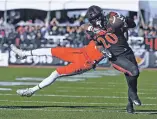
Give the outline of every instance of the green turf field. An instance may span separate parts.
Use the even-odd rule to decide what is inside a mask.
[[[127,87],[126,82],[123,75],[111,76],[105,76],[97,78],[85,78],[86,80],[79,81],[73,82],[61,81],[57,81],[52,85],[42,90],[37,93],[32,97],[28,98],[24,98],[16,95],[16,89],[23,88],[32,87],[27,85],[23,86],[0,86],[0,88],[8,88],[13,90],[4,91],[0,90],[0,119],[157,119],[157,71],[143,71],[140,76],[138,82],[139,95],[143,104],[141,107],[135,107],[136,111],[136,114],[130,114],[126,113],[125,109],[127,102]],[[11,82],[22,82],[14,79],[18,77],[45,77],[49,75],[53,69],[47,68],[0,68],[0,82],[8,81]],[[28,81],[33,83],[34,81]],[[27,81],[21,81],[24,82],[29,82]],[[37,83],[40,81],[36,81]]]

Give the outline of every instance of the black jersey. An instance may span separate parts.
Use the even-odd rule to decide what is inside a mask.
[[[123,21],[117,14],[117,13],[112,12],[107,15],[106,16],[107,21],[108,21],[105,29],[107,30],[107,34],[103,35],[98,37],[97,40],[99,43],[103,44],[104,47],[109,50],[112,54],[116,56],[121,54],[129,50],[131,50],[131,48],[130,48],[128,43],[127,42],[128,39],[127,34],[127,28],[123,27],[124,26],[124,22]],[[112,17],[115,19],[109,20]]]

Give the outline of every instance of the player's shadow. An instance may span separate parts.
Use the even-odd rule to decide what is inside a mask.
[[[149,109],[151,110],[135,110],[135,114],[157,114],[157,110],[153,110]],[[123,110],[126,111],[125,107]]]
[[[57,107],[62,108],[78,109],[84,109],[88,108],[97,109],[106,109],[115,110],[119,110],[123,111],[124,109],[124,107],[122,106],[63,106],[53,105],[51,106],[0,106],[0,109],[32,109],[47,108],[57,108],[55,107],[59,108]]]
[[[150,115],[154,114],[157,114],[157,110],[136,110],[136,114],[152,114]]]

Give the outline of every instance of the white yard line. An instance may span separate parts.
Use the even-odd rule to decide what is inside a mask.
[[[118,82],[108,82],[110,81],[105,82],[105,78],[103,82],[99,82],[89,81],[90,82],[86,81],[81,81],[76,83],[80,83],[91,84],[97,84],[110,85],[126,85],[126,82],[122,83]],[[153,84],[149,82],[144,82],[146,83],[138,83],[142,86],[143,85],[153,86],[157,86],[157,82],[152,82],[155,84]]]
[[[42,95],[38,94],[34,94],[36,95],[32,95],[38,97],[44,97],[42,96],[49,97],[60,97],[73,98],[102,98],[109,99],[107,98],[112,99],[125,99],[129,97],[112,96],[87,96],[73,95],[59,95],[45,94]],[[142,97],[142,99],[146,99],[155,100],[157,99],[157,97]],[[17,94],[4,94],[0,93],[0,95],[11,96],[17,96]]]
[[[73,104],[82,106],[83,105],[101,105],[99,104],[104,105],[117,105],[117,103],[98,103],[100,102],[96,103],[98,102],[93,102],[87,103],[89,102],[84,103],[74,102],[59,102],[45,101],[27,101],[15,100],[17,101],[13,100],[0,100],[0,102],[6,102],[21,103],[40,103],[44,104],[42,103],[51,104]],[[157,104],[142,104],[144,107],[144,105],[147,106],[157,106]],[[125,105],[127,104],[125,103],[118,103],[118,105],[126,106]]]
[[[18,108],[16,109],[17,108],[12,109],[8,108],[0,108],[0,110],[11,110],[18,111],[16,110],[23,111],[40,111],[53,112],[106,112],[111,113],[112,112],[125,113],[125,111],[113,110],[99,110],[101,109],[97,110],[99,109],[93,110],[94,109],[89,110],[91,109],[86,110],[76,109],[74,110],[70,109],[66,110],[68,109],[63,110],[65,109],[59,110],[61,109],[56,110],[44,109],[30,109],[32,108],[28,109],[23,109],[25,108],[21,109],[23,108],[19,109]]]
[[[127,113],[127,112],[119,110],[105,110],[101,109],[103,110],[98,109],[92,110],[94,109],[83,110],[79,109],[75,109],[71,110],[71,109],[66,110],[68,109],[63,110],[65,109],[59,110],[61,109],[56,110],[52,109],[54,110],[46,109],[41,109],[33,108],[35,109],[29,108],[30,109],[22,108],[18,109],[20,108],[12,108],[14,109],[6,108],[0,108],[0,110],[6,110],[17,111],[17,110],[21,112],[22,111],[40,111],[44,112],[42,111],[47,112],[101,112],[114,113],[112,112],[116,113],[114,112],[119,113]],[[144,109],[144,112],[140,111],[142,112],[134,112],[137,114],[156,114],[157,112],[156,110],[156,112],[152,111],[153,112],[149,111],[147,113]]]
[[[77,96],[69,95],[59,95],[45,94],[41,95],[39,94],[35,94],[32,96],[40,97],[44,97],[42,96],[49,97],[62,97],[75,98],[119,98],[117,99],[122,98],[123,99],[124,98],[128,98],[126,97],[111,96],[83,96],[75,95]],[[17,96],[17,94],[4,94],[0,93],[0,95],[14,96]]]
[[[87,88],[89,87],[74,87],[76,88],[72,87],[67,87],[69,86],[65,87],[63,86],[59,86],[56,88],[63,89],[74,89],[87,90],[110,90],[114,88],[104,88],[100,87],[96,88],[91,87]],[[148,89],[144,89],[140,88],[137,90],[142,91],[157,91],[157,89],[153,89],[155,88],[151,89],[150,88]],[[115,87],[118,89],[122,89],[120,87],[118,88],[119,87]],[[123,87],[126,88],[128,87]],[[105,86],[104,85],[104,87],[105,87]]]
[[[67,80],[68,81],[69,79],[70,82],[79,81],[77,83],[92,84],[96,84],[111,85],[124,85],[127,83],[123,82],[125,83],[117,82],[104,82],[105,80],[104,78],[103,82],[87,81],[89,82],[83,80],[87,80],[82,78],[84,77],[79,78],[81,77],[74,76],[72,77],[67,77],[58,79],[55,81],[66,81]],[[41,78],[39,77],[36,78],[32,77],[34,78],[29,77],[26,77],[22,78],[16,78],[16,80],[21,81],[41,81],[45,78]],[[149,82],[145,83],[142,83],[142,85],[155,86],[157,85],[157,81],[155,84],[153,84]],[[62,80],[63,78],[64,80]]]
[[[0,86],[21,86],[22,85],[29,86],[33,85],[33,86],[38,84],[38,82],[12,82],[0,81]]]
[[[0,91],[11,91],[13,89],[9,88],[0,88]]]
[[[55,92],[65,92],[72,93],[70,92],[74,93],[73,92],[75,93],[82,92],[81,90],[55,90]],[[156,94],[155,90],[154,93],[148,93],[144,92],[146,93],[140,92],[138,92],[138,94],[143,95],[153,95],[151,94],[156,95]],[[111,94],[127,94],[127,90],[126,92],[111,92]],[[92,91],[94,90],[91,91],[85,90],[83,92],[87,92],[87,93],[90,92],[88,93],[94,92],[98,92],[96,90]],[[105,92],[104,93],[105,95]]]
[[[93,88],[89,87],[90,88],[84,87],[74,87],[76,88],[72,87],[67,87],[59,86],[56,88],[65,89],[82,89],[85,90],[85,89],[89,90],[87,89],[92,90],[105,90],[103,89],[108,90],[109,89],[109,90],[114,88],[101,88],[102,87],[97,88]]]

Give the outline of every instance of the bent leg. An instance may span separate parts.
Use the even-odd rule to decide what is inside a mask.
[[[138,66],[134,63],[130,61],[130,60],[123,56],[118,56],[120,57],[117,57],[113,59],[111,59],[111,63],[114,68],[130,76],[138,76],[139,75],[139,71]]]
[[[125,76],[127,80],[128,88],[128,98],[130,103],[132,103],[132,100],[137,99],[138,99],[137,90],[137,79],[139,75],[139,70],[136,62],[131,62],[134,60],[130,61],[132,60],[124,56],[118,56],[120,57],[116,57],[116,58],[111,60],[113,67],[120,71],[124,72]]]
[[[126,56],[127,60],[128,59],[134,64],[138,67],[138,64],[137,63],[134,55],[133,52],[127,55]],[[138,78],[140,73],[139,74],[139,70],[137,75],[133,77],[126,75],[125,75],[128,80],[126,81],[129,81],[133,80],[133,85],[134,83],[136,87],[137,85],[137,80],[134,80],[135,77],[137,79]],[[131,89],[128,89],[128,98],[129,96],[128,100],[130,104],[131,103],[133,102],[131,101],[129,92],[131,92]],[[137,87],[135,91],[137,94]],[[128,82],[128,83],[129,83],[130,82]]]
[[[132,92],[138,93],[137,92],[137,79],[139,75],[139,70],[137,65],[135,65],[137,64],[130,61],[130,60],[123,56],[119,56],[121,57],[118,57],[114,60],[111,61],[113,66],[113,67],[122,72],[124,72],[125,76],[126,77],[129,89],[130,94]]]

